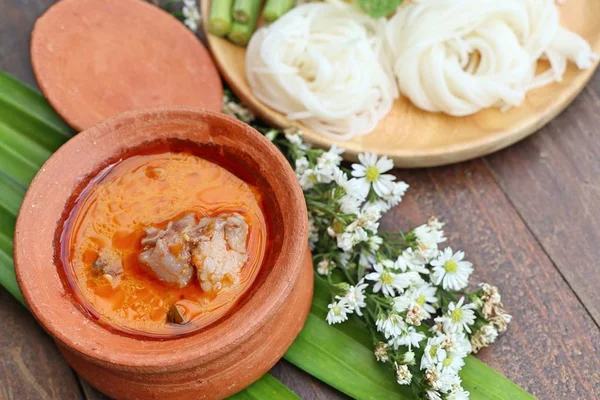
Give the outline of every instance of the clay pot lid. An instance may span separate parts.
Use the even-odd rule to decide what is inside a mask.
[[[174,17],[156,7],[139,0],[60,0],[38,19],[32,32],[31,55],[34,72],[41,90],[59,114],[73,127],[79,131],[86,129],[110,117],[125,111],[157,106],[181,105],[199,107],[215,111],[221,111],[223,88],[218,72],[208,52],[196,36]]]

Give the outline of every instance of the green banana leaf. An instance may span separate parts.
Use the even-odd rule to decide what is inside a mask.
[[[33,89],[0,71],[0,283],[18,299],[24,302],[15,279],[12,258],[12,242],[15,219],[26,188],[45,160],[73,134],[72,130],[58,117],[44,98]],[[324,320],[331,297],[328,287],[320,278],[316,277],[313,304],[307,321],[301,333],[285,355],[285,359],[319,379],[352,397],[360,399],[385,399],[390,398],[413,399],[414,395],[408,387],[398,385],[395,381],[393,371],[385,365],[374,361],[370,334],[357,318],[340,325],[330,326]],[[533,399],[527,392],[474,357],[469,357],[461,373],[464,388],[470,391],[472,399],[510,400]],[[270,375],[266,376],[232,398],[240,399],[298,398],[295,394]]]

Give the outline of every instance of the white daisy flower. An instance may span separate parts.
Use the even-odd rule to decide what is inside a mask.
[[[375,347],[374,354],[378,362],[387,362],[389,359],[388,350],[388,346],[387,344],[383,342],[379,342],[377,346]]]
[[[382,214],[386,211],[385,204],[380,201],[369,201],[364,204],[362,210],[365,213],[372,215],[378,215],[380,219],[382,215]]]
[[[402,181],[392,183],[392,188],[389,194],[381,196],[383,201],[387,204],[387,209],[397,206],[401,202],[404,195],[409,187],[409,185]]]
[[[440,221],[439,220],[437,217],[433,216],[431,217],[430,217],[427,223],[428,226],[435,230],[441,231],[442,229],[445,225],[445,223]]]
[[[309,162],[307,158],[306,157],[302,157],[295,160],[295,170],[296,174],[298,177],[302,175],[309,167]]]
[[[352,254],[344,252],[340,253],[338,252],[337,258],[339,262],[339,266],[340,265],[345,268],[347,267],[350,260],[352,256]]]
[[[393,312],[391,312],[386,315],[384,314],[379,315],[376,321],[376,326],[378,331],[383,333],[386,339],[398,337],[400,335],[406,330],[406,325],[404,321],[401,316]]]
[[[398,336],[389,340],[388,344],[396,350],[401,346],[408,346],[410,350],[413,347],[420,348],[420,342],[426,338],[426,335],[418,331],[412,326],[408,326],[405,331],[404,331]]]
[[[446,339],[442,344],[442,346],[447,352],[459,355],[463,358],[471,352],[471,344],[467,336],[463,333],[445,333]]]
[[[473,270],[472,263],[467,261],[463,261],[464,256],[464,252],[460,251],[453,254],[451,247],[446,247],[436,260],[431,261],[431,265],[433,266],[432,277],[432,282],[438,286],[441,284],[445,290],[460,290],[464,288],[468,285],[468,280]]]
[[[371,252],[375,252],[375,251],[379,250],[380,246],[383,242],[382,238],[376,235],[371,235],[367,241],[367,244]]]
[[[361,316],[363,315],[361,309],[362,308],[366,307],[366,297],[363,290],[369,285],[362,280],[357,283],[356,287],[351,285],[343,297],[335,296],[340,300],[342,300],[348,304],[349,308],[351,308],[357,315]]]
[[[428,368],[425,373],[425,378],[426,382],[430,384],[432,388],[439,392],[446,393],[450,392],[455,385],[460,385],[461,380],[457,373],[451,369],[445,369],[440,366],[442,365],[435,365]]]
[[[340,155],[344,153],[344,149],[339,148],[335,145],[332,145],[328,151],[323,153],[317,160],[317,165],[321,167],[325,167],[326,166],[331,168],[339,166],[342,160],[342,158]]]
[[[335,265],[331,261],[327,259],[322,259],[317,265],[317,272],[321,275],[329,275],[332,270],[334,269]]]
[[[404,272],[408,269],[408,260],[402,255],[398,256],[398,257],[394,263],[394,269]]]
[[[348,176],[344,171],[338,168],[339,169],[334,170],[334,182],[340,187],[344,189],[346,189],[346,187],[349,181]]]
[[[300,185],[304,191],[312,189],[317,182],[318,184],[318,179],[317,170],[310,168],[304,170],[301,174],[297,176]]]
[[[475,332],[471,339],[470,343],[473,353],[476,353],[483,348],[488,346],[493,343],[494,343],[498,336],[498,331],[493,324],[485,325]]]
[[[301,150],[308,150],[311,146],[303,142],[300,132],[299,134],[296,129],[293,129],[289,131],[291,132],[285,134],[286,139],[290,142],[295,145]],[[296,133],[291,133],[292,130],[296,131]]]
[[[352,214],[356,215],[360,213],[360,207],[362,203],[362,200],[355,197],[351,195],[345,194],[338,202],[340,205],[340,209],[342,213],[347,214]]]
[[[442,364],[441,364],[443,368],[449,368],[456,372],[457,373],[461,370],[465,363],[463,358],[467,356],[461,356],[461,354],[447,353],[447,355]]]
[[[473,325],[475,321],[475,314],[473,310],[476,306],[473,304],[464,304],[464,297],[462,297],[457,303],[451,302],[448,307],[448,313],[435,319],[436,322],[441,322],[445,332],[454,333],[460,333],[464,331],[471,333],[469,325]]]
[[[444,232],[433,228],[428,225],[422,225],[412,230],[417,239],[417,250],[426,263],[437,256],[438,252],[438,244],[445,241]]]
[[[381,217],[381,214],[378,209],[368,208],[363,208],[357,215],[356,219],[347,227],[347,231],[351,231],[359,227],[366,229],[374,233],[376,233],[380,224],[378,222]]]
[[[445,335],[437,335],[428,339],[427,344],[424,350],[424,353],[421,359],[420,369],[424,370],[441,363],[445,360],[446,356],[446,351],[442,348],[442,344],[445,339]]]
[[[376,261],[376,259],[372,252],[368,250],[362,249],[359,256],[359,266],[363,267],[365,269],[370,269],[372,266]]]
[[[404,363],[409,365],[413,365],[415,361],[415,353],[412,351],[407,351],[402,357],[403,364]]]
[[[464,390],[462,387],[457,387],[459,388],[454,389],[447,395],[446,400],[469,400],[470,396],[469,392]]]
[[[402,258],[397,262],[405,264],[410,271],[414,271],[423,274],[428,275],[430,271],[426,266],[426,262],[421,255],[415,252],[412,248],[407,248],[409,249],[404,250],[402,254],[399,258]]]
[[[328,306],[329,311],[326,318],[327,322],[331,325],[343,322],[347,320],[347,314],[352,312],[348,304],[344,301],[331,302]]]
[[[381,263],[373,264],[374,272],[370,273],[365,276],[365,279],[375,281],[373,289],[374,294],[382,290],[383,296],[394,297],[397,289],[400,292],[411,285],[418,276],[418,274],[408,273],[404,273],[398,274],[391,271]]]
[[[394,362],[394,367],[395,367],[397,383],[401,385],[408,385],[411,383],[412,379],[412,375],[407,365],[399,364],[396,362]]]
[[[355,198],[361,204],[365,201],[365,196],[362,196],[359,190],[357,189],[358,183],[356,179],[348,179],[348,175],[341,169],[337,168],[333,174],[333,179],[337,185],[345,191],[346,195]]]
[[[394,175],[383,174],[394,167],[393,161],[384,156],[378,159],[376,154],[366,153],[358,156],[360,164],[352,164],[352,176],[356,177],[358,183],[357,188],[362,195],[366,197],[371,187],[375,190],[375,193],[379,196],[389,195],[393,188],[393,183],[395,179]]]
[[[429,391],[426,391],[427,400],[442,400],[442,399],[441,395],[437,392],[432,390],[427,390]]]
[[[194,32],[197,32],[198,24],[200,20],[200,13],[198,8],[195,2],[188,1],[190,2],[184,4],[182,11],[184,16],[184,23],[188,28]]]
[[[368,239],[368,235],[366,231],[361,227],[357,227],[352,231],[348,231],[344,232],[340,235],[336,235],[337,243],[339,248],[346,252],[350,251],[355,245]]]
[[[433,286],[426,282],[425,284],[411,288],[404,295],[410,300],[406,306],[406,310],[410,307],[411,303],[415,303],[420,306],[424,315],[424,319],[429,319],[432,315],[436,313],[436,307],[433,306],[438,302],[438,298],[436,296],[437,288]]]

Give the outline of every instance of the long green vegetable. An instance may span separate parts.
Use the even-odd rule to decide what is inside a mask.
[[[266,21],[270,22],[274,21],[280,17],[292,8],[295,4],[295,0],[267,0],[266,4],[263,10],[263,16]]]
[[[380,18],[392,14],[402,1],[403,0],[358,0],[358,3],[361,9],[367,14],[374,18]]]
[[[0,148],[12,155],[11,164],[0,157],[0,283],[21,301],[23,301],[15,279],[12,261],[12,240],[15,218],[26,187],[46,156],[67,140],[72,133],[37,92],[0,71]],[[288,361],[350,396],[361,399],[399,398],[404,399],[414,398],[408,387],[395,384],[393,372],[374,360],[370,336],[358,320],[352,320],[342,325],[330,326],[324,321],[331,296],[326,285],[317,277],[312,308],[305,327],[285,356]],[[461,375],[464,387],[471,392],[471,399],[511,400],[532,399],[530,395],[510,381],[473,357],[469,357]],[[294,394],[271,376],[267,376],[234,397],[242,399],[296,398]]]
[[[218,0],[216,1],[212,1],[210,7],[210,12],[208,24],[208,28],[209,32],[217,36],[224,36],[230,32],[232,23],[232,12],[233,0]]]
[[[233,19],[238,22],[245,24],[249,24],[253,20],[257,20],[262,0],[235,0],[233,6]]]

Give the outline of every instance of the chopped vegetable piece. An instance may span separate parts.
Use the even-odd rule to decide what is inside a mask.
[[[387,16],[394,12],[401,2],[402,4],[402,0],[357,0],[361,8],[365,13],[374,18],[378,18]]]
[[[265,20],[270,22],[274,21],[280,17],[292,8],[295,2],[294,0],[267,0],[266,4],[263,10],[263,16]]]
[[[250,40],[251,37],[254,31],[254,27],[244,24],[237,22],[233,22],[231,32],[229,33],[228,38],[231,42],[240,46],[246,46]]]
[[[232,12],[233,0],[213,0],[211,3],[208,27],[209,32],[214,35],[222,37],[228,34],[231,30],[232,18]]]
[[[256,23],[258,16],[260,10],[261,0],[235,0],[233,7],[233,19],[238,22],[245,24],[252,25],[252,22]]]
[[[174,324],[182,324],[186,323],[185,315],[185,311],[183,307],[178,305],[179,304],[174,304],[169,310],[167,314],[167,322]]]

